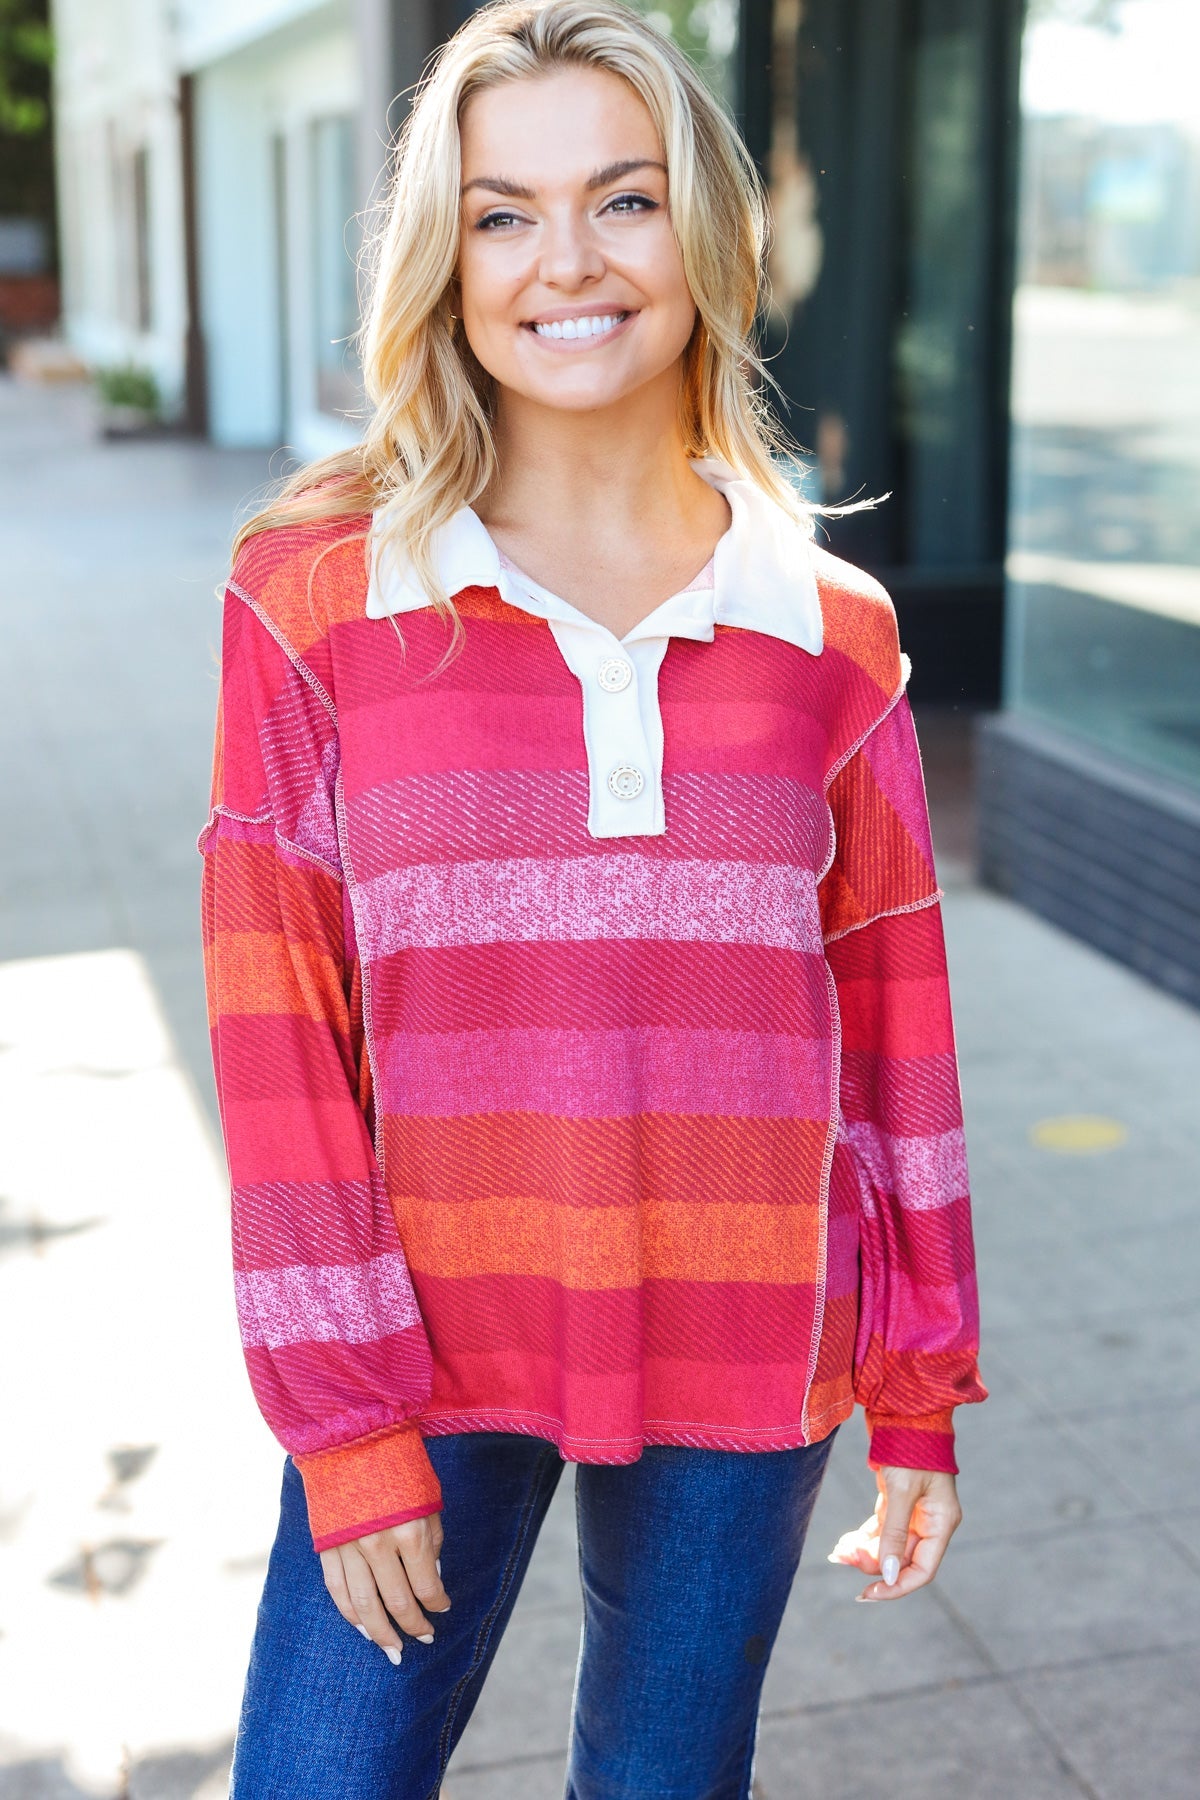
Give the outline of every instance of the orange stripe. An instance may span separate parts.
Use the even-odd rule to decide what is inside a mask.
[[[407,1258],[414,1273],[451,1279],[501,1274],[550,1278],[569,1288],[589,1291],[630,1288],[647,1279],[795,1284],[813,1281],[817,1267],[818,1209],[803,1203],[788,1206],[717,1202],[643,1201],[640,1206],[611,1206],[594,1210],[505,1194],[467,1202],[435,1202],[403,1196],[392,1198]]]
[[[238,932],[223,931],[214,945],[205,947],[204,961],[209,992],[216,995],[221,1014],[298,1014],[323,1024],[345,1011],[344,994],[331,1015],[329,1001],[321,996],[342,990],[332,957],[322,955],[314,946],[290,943],[282,933]],[[296,964],[303,961],[308,975],[307,995]]]

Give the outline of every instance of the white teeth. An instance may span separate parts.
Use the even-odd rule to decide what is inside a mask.
[[[601,335],[613,329],[627,314],[616,314],[594,317],[556,321],[546,324],[535,324],[534,329],[537,334],[557,338],[577,338]]]

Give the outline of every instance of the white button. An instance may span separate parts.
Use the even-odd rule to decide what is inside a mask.
[[[611,772],[608,778],[608,785],[612,793],[619,799],[628,800],[636,798],[644,788],[644,779],[640,771],[631,765],[620,764],[616,766]]]
[[[597,672],[597,678],[602,688],[611,693],[621,692],[628,686],[633,674],[632,666],[627,660],[617,657],[608,657],[600,665]]]

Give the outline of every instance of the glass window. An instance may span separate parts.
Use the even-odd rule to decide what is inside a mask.
[[[345,415],[361,404],[360,366],[350,341],[358,327],[357,261],[361,245],[361,225],[358,218],[354,120],[348,115],[315,120],[311,126],[311,214],[317,405],[321,411]]]
[[[1008,700],[1143,767],[1200,786],[1200,214],[1200,9],[1193,0],[1033,0],[1022,72],[1023,135],[1018,284],[1016,296],[1007,668]]]
[[[632,0],[635,7],[655,26],[678,43],[732,112],[736,104],[734,56],[738,34],[739,0]]]

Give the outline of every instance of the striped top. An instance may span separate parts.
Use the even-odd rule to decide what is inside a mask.
[[[569,1460],[624,1464],[651,1442],[763,1451],[818,1441],[862,1403],[872,1462],[954,1471],[952,1407],[987,1398],[977,1367],[978,1309],[958,1072],[925,790],[891,600],[866,575],[812,548],[824,643],[818,655],[770,632],[710,622],[707,636],[671,636],[659,669],[665,832],[598,838],[587,831],[589,779],[577,684],[546,620],[478,584],[453,593],[467,635],[462,651],[432,678],[449,636],[431,607],[407,612],[403,652],[390,622],[367,612],[369,518],[260,532],[243,546],[226,591],[210,814],[200,834],[205,970],[215,1076],[230,1175],[236,1295],[249,1376],[264,1417],[302,1471],[318,1550],[441,1508],[425,1437],[485,1428],[544,1436]]]

